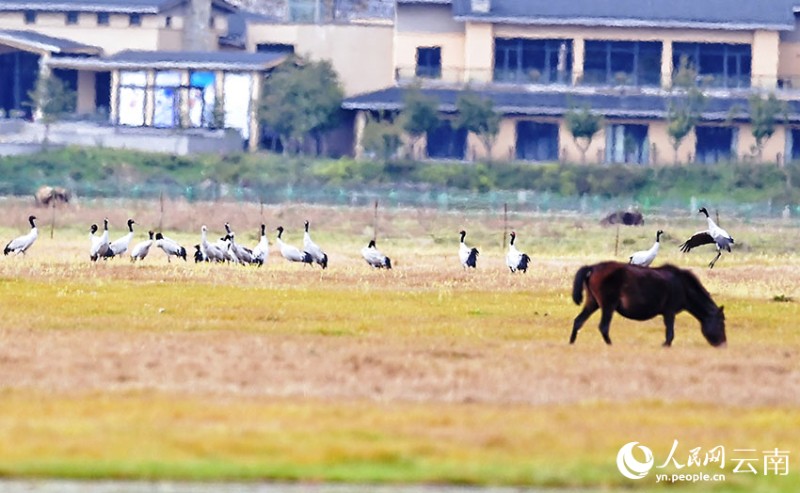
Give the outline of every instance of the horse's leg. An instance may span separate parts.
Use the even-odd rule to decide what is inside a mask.
[[[593,297],[589,294],[583,309],[575,319],[570,339],[570,344],[574,344],[579,330],[590,316],[598,309],[598,305]]]
[[[599,329],[603,338],[607,345],[612,345],[610,338],[609,333],[611,319],[616,307],[610,306],[607,304],[602,307],[601,321],[600,322]]]
[[[666,329],[666,338],[663,344],[664,347],[670,347],[674,337],[674,329],[675,313],[664,313],[663,318]]]

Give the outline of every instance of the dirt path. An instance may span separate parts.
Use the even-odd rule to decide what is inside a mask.
[[[800,373],[795,362],[799,356],[789,350],[777,354],[765,349],[656,348],[602,347],[589,343],[573,347],[551,343],[510,341],[466,342],[450,338],[335,337],[314,335],[294,336],[223,332],[168,332],[17,330],[1,330],[0,335],[0,388],[29,389],[62,393],[105,391],[155,390],[168,393],[221,395],[233,397],[308,397],[328,399],[365,399],[382,401],[514,403],[536,405],[573,403],[588,400],[637,400],[684,401],[742,406],[800,405]]]

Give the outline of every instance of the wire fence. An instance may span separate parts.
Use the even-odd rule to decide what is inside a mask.
[[[567,196],[547,191],[519,190],[507,191],[499,190],[482,192],[430,186],[410,185],[354,187],[322,186],[302,183],[258,186],[232,185],[209,181],[193,185],[183,185],[175,183],[145,184],[134,184],[121,180],[95,182],[73,182],[63,184],[70,192],[72,202],[104,198],[146,200],[168,199],[201,202],[249,203],[271,205],[295,203],[355,207],[369,207],[378,202],[382,207],[397,208],[420,208],[450,211],[491,212],[507,208],[522,213],[570,213],[601,217],[618,210],[635,210],[647,215],[693,214],[703,205],[719,209],[745,220],[764,218],[800,218],[800,205],[775,204],[770,200],[745,203],[714,197],[639,197],[621,196],[613,197],[593,195]],[[12,183],[0,181],[0,196],[23,196],[45,184],[34,181]]]

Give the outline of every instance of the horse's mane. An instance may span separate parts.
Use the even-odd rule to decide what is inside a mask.
[[[716,306],[710,294],[705,288],[695,274],[689,270],[681,268],[671,264],[665,264],[659,268],[671,272],[679,278],[687,292],[691,301],[701,302],[706,305]]]

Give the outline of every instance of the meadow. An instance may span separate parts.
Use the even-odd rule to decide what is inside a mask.
[[[706,225],[703,217],[687,212],[648,218],[644,228],[600,227],[601,214],[510,214],[506,224],[501,213],[215,203],[94,201],[35,211],[26,198],[1,201],[0,241],[25,232],[27,214],[40,217],[38,240],[26,256],[0,258],[0,476],[383,483],[447,483],[660,491],[655,472],[725,472],[726,481],[670,484],[683,491],[800,491],[800,220],[745,220],[723,214],[720,222],[737,240],[733,254],[725,254],[712,271],[705,266],[715,254],[711,246],[681,255],[677,245]],[[600,316],[594,314],[572,347],[566,342],[578,308],[569,297],[574,274],[579,266],[616,258],[651,246],[657,229],[664,229],[657,265],[666,261],[694,270],[727,316],[728,348],[712,349],[687,313],[677,316],[676,337],[671,349],[662,348],[664,329],[659,318],[642,323],[615,317],[610,328],[614,345],[607,348],[596,329]],[[284,239],[300,246],[304,219],[331,258],[328,270],[287,263],[274,248],[264,268],[171,262],[157,248],[139,265],[125,259],[89,262],[88,225],[109,217],[112,239],[122,235],[127,217],[138,221],[137,241],[158,226],[190,250],[205,223],[215,235],[230,221],[241,243],[256,244],[259,223],[286,228]],[[673,464],[634,481],[621,476],[615,463],[619,447],[635,440],[651,448],[658,464],[664,463],[677,439],[675,458],[682,469]],[[528,274],[510,274],[503,264],[503,231],[516,230],[518,246],[533,258]],[[376,234],[379,248],[394,261],[392,271],[373,270],[360,258],[359,250]],[[458,230],[468,230],[467,243],[480,249],[478,270],[465,272],[457,262]],[[701,455],[721,444],[729,454],[724,468],[686,464],[695,447]],[[789,475],[763,474],[765,451],[790,453]],[[736,449],[755,449],[759,474],[734,473]]]

